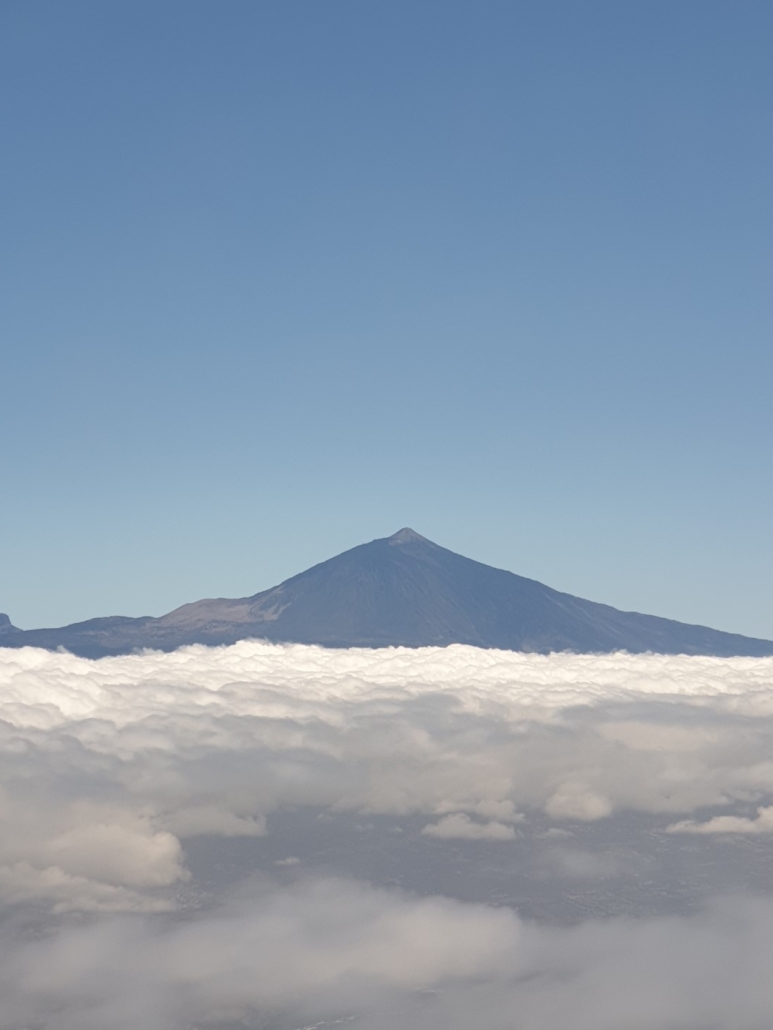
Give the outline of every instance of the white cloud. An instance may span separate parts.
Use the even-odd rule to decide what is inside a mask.
[[[181,849],[178,839],[168,832],[154,830],[149,819],[105,809],[101,806],[80,804],[71,808],[68,828],[41,841],[39,852],[48,862],[73,875],[96,879],[112,885],[138,888],[170,885],[185,876],[181,866]]]
[[[512,910],[391,892],[340,880],[297,880],[312,865],[296,836],[271,850],[272,821],[284,810],[306,805],[321,815],[321,834],[336,833],[331,813],[359,813],[367,825],[388,814],[410,850],[422,844],[411,828],[442,842],[430,850],[453,863],[453,840],[478,840],[493,863],[534,833],[544,876],[571,876],[590,892],[594,879],[639,875],[644,868],[620,846],[596,854],[586,849],[590,824],[626,809],[653,814],[675,834],[770,833],[773,826],[773,660],[632,656],[521,655],[462,647],[339,651],[246,642],[230,647],[89,661],[30,649],[0,651],[0,931],[0,1030],[34,1026],[47,1030],[174,1030],[271,1023],[293,1027],[355,1016],[360,1030],[469,1030],[506,1030],[516,1014],[523,1030],[658,1030],[666,1026],[759,1030],[773,1009],[773,908],[767,899],[730,899],[689,918],[588,921],[570,928],[524,923]],[[253,848],[273,877],[241,883],[228,903],[191,878],[196,835],[251,838],[227,846]],[[697,814],[708,805],[721,813],[701,823]],[[27,918],[23,938],[13,928]]]
[[[773,904],[759,899],[727,898],[690,917],[589,921],[574,927],[547,927],[524,921],[508,909],[466,904],[443,898],[417,898],[342,880],[306,881],[281,890],[263,882],[220,909],[179,924],[141,917],[105,919],[79,926],[67,926],[22,944],[0,936],[0,1029],[32,1025],[61,1030],[134,1030],[137,1026],[178,1030],[189,1026],[265,1025],[268,1019],[288,1027],[355,1017],[354,1024],[370,1030],[399,1026],[409,1030],[506,1030],[516,1012],[519,1027],[558,1030],[570,1025],[578,1030],[659,1030],[667,1026],[754,1030],[767,1025],[773,1004]]]
[[[424,835],[440,839],[458,839],[503,841],[515,839],[514,827],[496,821],[491,821],[483,823],[474,821],[464,813],[448,814],[437,822],[426,825],[421,831]]]
[[[668,827],[666,832],[675,833],[708,834],[764,834],[773,833],[773,806],[759,808],[757,815],[754,819],[728,815],[718,816],[704,822],[698,822],[691,820],[680,821]]]
[[[0,948],[0,985],[3,997],[0,1028],[55,1019],[57,1030],[133,1030],[137,1027],[208,1025],[212,1019],[246,1019],[258,1012],[285,1010],[303,1013],[334,1012],[343,1005],[369,1011],[382,1000],[458,979],[464,980],[504,972],[520,931],[514,914],[439,898],[417,899],[352,883],[328,880],[305,882],[283,890],[264,884],[220,911],[207,913],[193,922],[168,925],[135,920],[113,920],[62,931],[25,946]]]
[[[182,840],[201,834],[251,838],[265,834],[272,811],[299,805],[330,811],[425,817],[428,836],[512,840],[513,826],[534,809],[563,824],[599,820],[623,809],[666,814],[686,826],[702,806],[770,804],[773,784],[773,660],[611,655],[530,655],[465,647],[339,651],[245,641],[226,648],[189,647],[172,654],[151,653],[92,661],[33,649],[0,651],[0,811],[0,902],[14,898],[12,868],[37,869],[25,888],[62,873],[56,898],[41,886],[41,898],[63,905],[64,883],[73,882],[73,898],[84,898],[83,882],[92,884],[95,895],[120,887],[132,909],[138,893],[158,905],[187,877]],[[692,832],[716,832],[737,816],[729,814]]]
[[[17,904],[21,902],[47,902],[54,913],[77,912],[166,912],[173,909],[173,903],[168,897],[155,895],[146,891],[142,892],[71,874],[56,866],[35,866],[28,862],[21,861],[0,866],[0,896],[6,904]]]

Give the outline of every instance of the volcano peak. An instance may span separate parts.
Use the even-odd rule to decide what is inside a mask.
[[[407,543],[417,542],[431,544],[432,542],[419,534],[409,527],[405,527],[386,539],[392,545],[399,545]]]
[[[189,644],[225,645],[248,638],[322,645],[330,647],[444,646],[455,643],[488,648],[538,652],[567,651],[593,653],[616,651],[724,655],[773,655],[773,643],[614,608],[562,593],[538,582],[475,561],[450,551],[406,527],[392,535],[348,550],[251,597],[208,599],[188,604],[159,618],[102,618],[58,629],[18,631],[0,616],[0,645],[65,648],[88,657],[126,653],[147,648],[170,650]]]

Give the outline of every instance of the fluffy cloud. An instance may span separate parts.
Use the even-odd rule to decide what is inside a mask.
[[[463,647],[340,651],[246,641],[227,648],[190,647],[171,654],[152,653],[93,661],[34,649],[0,650],[0,775],[6,791],[0,798],[0,900],[35,895],[66,908],[68,884],[74,905],[139,908],[171,904],[169,891],[187,878],[183,843],[190,836],[256,837],[267,833],[267,816],[285,806],[309,806],[336,811],[427,816],[425,835],[443,839],[511,840],[524,811],[542,811],[558,823],[601,820],[622,808],[683,816],[675,827],[686,832],[760,832],[766,827],[764,811],[755,822],[728,815],[703,825],[688,818],[703,806],[765,804],[773,791],[773,660],[657,656],[528,655]]]
[[[3,941],[0,981],[4,1001],[0,1015],[0,1028],[31,1022],[64,1030],[175,1027],[207,1025],[222,1020],[250,1020],[268,1012],[289,1012],[301,1016],[334,1013],[344,1007],[366,1012],[387,1000],[456,980],[477,979],[504,972],[518,938],[520,924],[512,912],[468,905],[442,898],[416,899],[351,883],[332,880],[300,883],[287,891],[262,882],[220,910],[190,922],[166,925],[135,919],[117,919],[61,931],[18,949]]]
[[[59,1030],[180,1030],[191,1027],[324,1025],[338,1020],[371,1030],[397,1026],[412,1030],[467,1030],[470,1026],[499,1030],[513,1026],[514,1014],[525,1030],[561,1030],[568,1025],[583,1030],[658,1030],[665,1026],[706,1026],[751,1030],[767,1025],[773,1002],[773,905],[754,899],[728,898],[689,918],[590,921],[573,928],[547,927],[523,921],[512,911],[436,898],[421,899],[345,881],[322,880],[277,889],[262,881],[221,908],[184,923],[166,923],[144,917],[105,919],[82,926],[65,927],[21,945],[0,937],[1,1030],[31,1025]]]
[[[667,833],[715,834],[766,834],[773,833],[773,806],[761,807],[754,819],[730,815],[717,816],[704,822],[699,822],[692,820],[684,820],[667,827]]]
[[[593,851],[595,829],[631,811],[672,849],[686,833],[692,850],[709,848],[717,834],[755,836],[739,852],[761,846],[773,823],[773,660],[632,656],[522,655],[463,647],[340,651],[245,642],[226,648],[198,648],[92,661],[30,649],[0,651],[0,953],[0,1030],[111,1030],[297,1026],[353,1019],[361,1030],[509,1029],[516,1013],[523,1030],[608,1030],[708,1026],[753,1030],[767,1023],[773,1002],[767,971],[773,961],[773,907],[767,899],[730,898],[689,917],[588,920],[564,927],[526,922],[507,906],[523,887],[504,870],[525,840],[537,840],[533,877],[550,893],[556,876],[568,878],[581,907],[589,891],[615,878],[634,899],[637,878],[656,875],[652,861],[612,835]],[[346,816],[364,830],[385,815],[419,867],[433,856],[448,885],[464,866],[503,908],[377,889],[351,880],[302,878],[312,864],[297,831],[263,853],[262,875],[241,871],[228,898],[214,875],[197,882],[193,848],[211,842],[209,873],[239,849],[269,846],[279,820],[300,808],[320,827]],[[385,864],[384,882],[400,883],[400,871]],[[424,882],[436,891],[435,867],[427,866]]]
[[[464,813],[456,813],[445,816],[437,822],[426,825],[421,831],[424,835],[441,839],[496,840],[511,840],[515,838],[514,828],[497,821],[491,821],[483,823],[474,821]]]

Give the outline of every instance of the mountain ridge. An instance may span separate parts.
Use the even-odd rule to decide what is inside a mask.
[[[92,658],[147,649],[170,650],[192,643],[222,645],[248,638],[317,644],[329,647],[440,646],[459,642],[481,647],[548,653],[553,651],[600,652],[617,651],[756,656],[773,655],[773,642],[635,612],[627,612],[561,592],[534,580],[483,564],[450,551],[406,527],[391,536],[357,546],[324,561],[268,589],[245,598],[209,598],[185,604],[160,617],[103,617],[55,629],[19,630],[0,614],[0,646],[61,648]]]

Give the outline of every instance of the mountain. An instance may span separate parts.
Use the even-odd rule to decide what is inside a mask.
[[[17,628],[12,625],[7,614],[3,613],[0,613],[0,639],[4,633],[15,632],[19,632]]]
[[[407,528],[391,536],[361,545],[319,564],[266,591],[242,599],[209,599],[187,604],[159,618],[102,617],[56,629],[19,630],[0,614],[0,645],[8,647],[32,646],[64,649],[91,658],[151,648],[169,651],[189,643],[228,644],[247,638],[319,644],[330,647],[406,645],[412,647],[461,643],[483,647],[546,653],[553,651],[594,652],[615,651],[754,656],[773,655],[773,642],[617,609],[560,592],[533,580],[471,560],[441,547]]]

